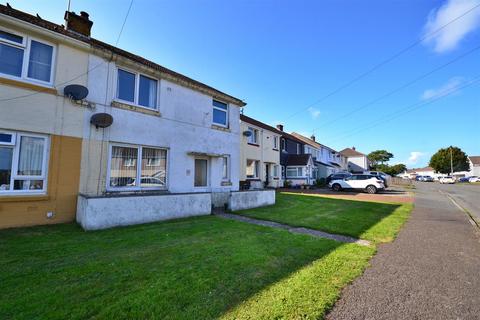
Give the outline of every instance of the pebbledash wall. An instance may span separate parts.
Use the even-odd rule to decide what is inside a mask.
[[[27,79],[0,74],[0,131],[13,133],[17,138],[22,134],[46,137],[45,181],[46,189],[40,192],[29,190],[10,192],[5,191],[6,185],[1,186],[0,195],[0,228],[37,225],[74,221],[76,211],[76,199],[78,192],[83,129],[82,125],[84,109],[63,96],[63,88],[70,83],[87,85],[88,50],[89,45],[64,37],[0,13],[0,30],[13,32],[27,40],[32,39],[53,45],[52,84],[44,84]],[[7,165],[3,162],[1,170],[8,170]],[[2,145],[4,150],[9,146]]]

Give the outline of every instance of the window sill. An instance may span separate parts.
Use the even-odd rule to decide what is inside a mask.
[[[221,181],[221,186],[232,186],[233,185],[231,181],[223,181],[222,183]]]
[[[259,147],[259,144],[251,143],[247,143],[247,144],[252,146]]]
[[[132,104],[116,101],[112,101],[111,104],[112,107],[115,107],[120,109],[132,111],[141,113],[160,117],[161,113],[157,110],[151,109],[144,107]]]
[[[45,201],[50,199],[51,198],[47,195],[43,193],[39,194],[32,194],[30,195],[23,193],[15,195],[16,194],[0,194],[0,203],[3,202],[19,202],[40,201]]]
[[[224,127],[219,125],[212,124],[211,127],[213,129],[226,132],[231,132],[231,131],[228,127]]]
[[[17,87],[29,90],[45,93],[55,95],[59,94],[56,88],[47,86],[37,84],[24,80],[17,80],[1,77],[0,78],[0,84]]]
[[[279,151],[279,149],[275,148],[271,149],[274,151]]]
[[[261,179],[257,178],[246,178],[246,180],[251,181],[261,181]]]

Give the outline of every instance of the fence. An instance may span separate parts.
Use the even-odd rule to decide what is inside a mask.
[[[412,180],[410,179],[405,179],[397,177],[392,177],[392,185],[410,185],[412,184]]]

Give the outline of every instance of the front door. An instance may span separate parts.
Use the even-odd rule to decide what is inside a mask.
[[[269,180],[269,172],[270,166],[269,164],[265,164],[265,180],[266,186],[268,186],[270,181]]]

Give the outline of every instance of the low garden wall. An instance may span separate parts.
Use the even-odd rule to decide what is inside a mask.
[[[92,230],[103,229],[112,227],[146,223],[150,222],[194,216],[207,215],[211,214],[212,198],[210,193],[193,193],[191,194],[140,195],[105,196],[101,197],[91,197],[79,195],[77,205],[77,222],[86,230]]]
[[[229,208],[231,211],[235,211],[271,205],[275,204],[275,190],[269,189],[259,190],[241,191],[231,192],[229,203]]]

